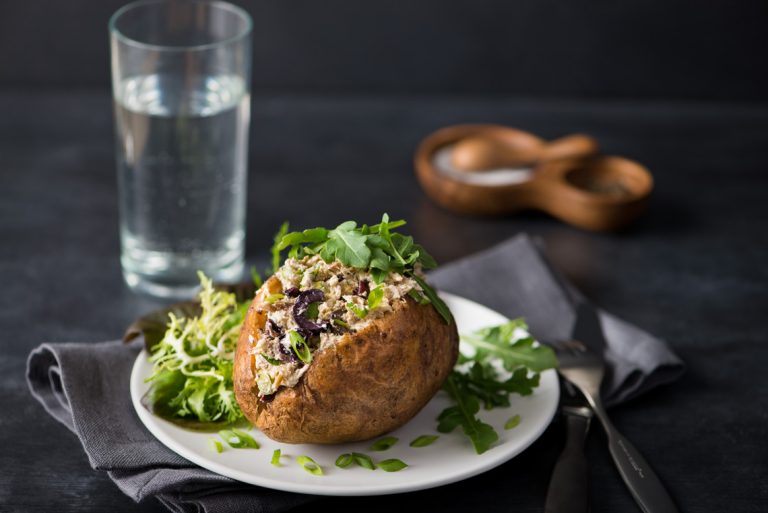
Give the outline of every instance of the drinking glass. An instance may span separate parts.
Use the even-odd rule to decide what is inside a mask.
[[[215,280],[234,281],[241,277],[244,266],[247,144],[250,109],[250,81],[251,19],[245,11],[229,3],[194,0],[141,0],[118,9],[109,22],[119,198],[121,262],[124,279],[132,289],[162,297],[189,297],[197,290],[199,270]]]

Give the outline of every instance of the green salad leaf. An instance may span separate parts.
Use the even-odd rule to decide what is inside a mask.
[[[238,302],[235,294],[214,288],[210,279],[199,273],[202,288],[199,294],[199,309],[196,315],[178,316],[172,312],[168,313],[166,330],[162,338],[153,346],[150,360],[153,364],[153,374],[147,380],[151,386],[143,401],[153,412],[164,418],[190,426],[189,422],[215,425],[233,423],[244,417],[233,395],[232,370],[237,339],[249,302]]]

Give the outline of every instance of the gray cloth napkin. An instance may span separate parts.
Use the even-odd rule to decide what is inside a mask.
[[[229,513],[233,512],[260,513],[285,511],[311,500],[313,496],[287,493],[243,484],[201,468],[179,456],[157,441],[141,423],[132,406],[129,391],[130,372],[141,346],[138,342],[127,346],[118,341],[100,343],[76,343],[44,344],[33,350],[28,359],[27,378],[32,394],[50,414],[78,436],[93,468],[105,471],[123,492],[137,502],[154,496],[172,511],[178,513]]]
[[[487,250],[445,265],[430,274],[429,280],[435,287],[479,302],[511,318],[525,317],[533,334],[543,340],[556,340],[570,337],[574,325],[576,308],[579,303],[586,301],[582,295],[551,267],[535,243],[528,235],[522,234]],[[598,308],[598,313],[605,340],[603,352],[607,365],[602,391],[605,404],[611,406],[631,399],[657,386],[677,379],[684,370],[684,364],[662,340]]]
[[[27,377],[32,394],[48,412],[78,436],[94,469],[105,470],[121,490],[136,501],[154,496],[172,511],[182,513],[203,512],[207,513],[284,511],[311,500],[311,496],[292,494],[241,484],[198,467],[177,455],[158,442],[143,426],[134,412],[129,393],[129,375],[140,345],[125,346],[116,341],[93,344],[85,343],[43,344],[31,352],[28,362]],[[526,236],[518,236],[498,246],[442,267],[430,275],[430,281],[440,288],[482,303],[510,317],[525,316],[533,333],[543,338],[568,337],[574,321],[574,306],[584,299],[551,269],[531,239]],[[606,358],[611,368],[605,384],[608,404],[626,400],[681,375],[683,364],[662,341],[632,325],[601,311],[600,316],[606,339]]]

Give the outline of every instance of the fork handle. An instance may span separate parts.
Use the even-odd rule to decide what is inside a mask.
[[[545,513],[588,513],[589,509],[587,476],[588,472],[587,463],[584,452],[584,442],[589,429],[589,418],[578,415],[565,415],[566,425],[566,443],[553,470],[549,486],[544,509]]]
[[[609,451],[625,483],[639,506],[644,513],[675,513],[679,512],[672,499],[651,467],[636,448],[608,422],[603,422],[608,437]]]

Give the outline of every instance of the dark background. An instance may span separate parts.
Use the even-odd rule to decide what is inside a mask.
[[[306,0],[235,1],[248,10],[254,19],[254,60],[253,87],[256,92],[486,94],[534,97],[627,98],[752,101],[768,99],[768,3],[763,0],[427,0],[412,1]],[[109,74],[106,24],[112,12],[125,2],[121,0],[84,0],[50,1],[33,0],[0,3],[0,88],[109,88]]]
[[[405,2],[272,0],[242,3],[254,17],[254,65],[249,167],[247,258],[263,266],[276,227],[286,218],[296,227],[331,225],[350,218],[372,223],[384,211],[409,220],[409,231],[442,262],[457,259],[524,231],[544,241],[551,260],[597,304],[667,340],[689,367],[682,379],[610,411],[615,424],[643,451],[684,511],[764,512],[768,501],[768,349],[765,326],[768,295],[768,1],[421,0]],[[121,282],[106,20],[122,1],[0,1],[0,512],[165,511],[156,501],[134,504],[102,472],[92,470],[77,439],[33,402],[23,378],[28,352],[43,341],[98,341],[118,338],[128,323],[160,303],[131,293]],[[523,128],[549,138],[579,131],[595,136],[606,153],[624,155],[648,165],[656,181],[648,213],[625,233],[586,233],[534,212],[491,219],[458,216],[437,207],[422,194],[413,175],[412,156],[418,141],[443,125],[487,121]],[[421,505],[423,511],[539,512],[562,437],[557,421],[532,447],[505,465],[461,483],[401,496],[329,500],[303,510],[389,512]],[[593,512],[638,512],[610,461],[599,429],[594,429],[588,444]]]

